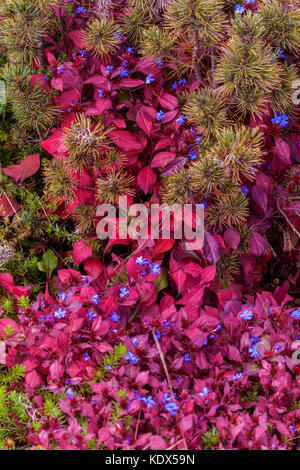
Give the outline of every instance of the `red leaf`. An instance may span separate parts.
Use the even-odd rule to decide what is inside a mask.
[[[234,229],[232,228],[228,228],[225,232],[223,237],[225,242],[228,246],[234,250],[239,246],[240,240],[240,236],[238,232]]]
[[[169,110],[173,110],[176,108],[178,108],[178,99],[174,96],[168,93],[163,93],[161,97],[159,99],[160,105]]]
[[[143,106],[138,110],[136,119],[138,124],[140,128],[144,130],[145,133],[149,136],[154,128],[153,123],[153,119],[151,115],[147,109],[147,107]]]
[[[276,145],[274,149],[274,153],[286,164],[290,164],[291,163],[290,154],[290,148],[286,141],[279,137],[278,137],[276,138],[275,139],[275,143]]]
[[[265,214],[267,210],[268,197],[266,193],[262,188],[258,186],[253,186],[251,192],[252,196],[255,203],[262,209]]]
[[[20,208],[21,206],[10,197],[8,198],[4,197],[0,199],[0,214],[1,216],[10,217],[16,213]]]
[[[40,166],[40,154],[33,154],[29,155],[24,159],[17,165],[12,165],[8,167],[3,169],[3,172],[7,175],[11,177],[17,182],[23,182],[26,178],[33,175],[39,170]]]
[[[109,136],[111,137],[114,142],[119,148],[125,152],[134,152],[132,151],[139,153],[144,150],[144,145],[140,142],[137,139],[133,134],[128,131],[122,130],[116,130],[111,132],[110,132]]]
[[[97,279],[99,275],[103,272],[103,266],[101,262],[96,258],[90,258],[92,259],[87,260],[84,265],[84,268],[90,277],[91,276],[93,279]]]
[[[175,240],[169,239],[160,239],[156,241],[154,251],[154,255],[155,255],[169,251],[173,246],[175,242]]]
[[[83,46],[82,35],[82,31],[80,30],[74,30],[68,33],[68,37],[70,37],[76,46],[80,47],[81,49],[84,45]]]
[[[253,254],[258,257],[262,255],[264,253],[266,245],[266,241],[265,241],[264,237],[254,230],[250,235],[249,242],[250,249],[252,253]]]
[[[41,377],[39,375],[34,369],[33,371],[27,374],[26,377],[26,383],[30,388],[34,388],[40,384],[42,383]]]
[[[202,283],[203,282],[208,282],[213,281],[216,275],[216,265],[214,264],[203,269],[201,276]]]
[[[144,85],[144,81],[139,79],[136,79],[126,78],[122,80],[121,80],[119,84],[120,87],[129,88],[138,86],[143,85]]]
[[[85,241],[81,240],[82,241],[76,242],[74,243],[73,250],[73,257],[75,265],[77,265],[86,260],[92,255],[92,248],[89,244],[88,246]]]
[[[163,152],[159,152],[159,153],[155,155],[152,161],[150,166],[153,168],[161,168],[165,167],[165,166],[176,158],[176,153],[164,151]]]
[[[204,237],[203,253],[205,258],[212,264],[216,264],[220,257],[220,251],[221,247],[219,243],[209,232],[205,232]]]
[[[138,184],[144,192],[146,194],[148,193],[150,189],[154,186],[155,183],[157,178],[157,174],[149,167],[144,167],[139,173],[137,177],[137,182]]]

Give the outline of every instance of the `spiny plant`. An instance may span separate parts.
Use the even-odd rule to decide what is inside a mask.
[[[118,201],[120,196],[131,196],[135,194],[135,190],[132,186],[134,182],[134,177],[126,172],[126,171],[122,169],[117,171],[115,170],[109,171],[105,177],[97,178],[96,180],[97,194],[97,198],[100,202],[105,203],[116,204]]]
[[[208,141],[211,137],[215,136],[216,132],[222,129],[230,123],[228,118],[226,96],[218,90],[214,90],[211,88],[205,88],[200,91],[194,91],[182,97],[185,102],[183,106],[183,113],[187,118],[188,122],[197,127],[198,132],[203,134],[204,143]]]
[[[75,187],[74,172],[66,165],[65,161],[58,159],[54,159],[44,164],[43,171],[45,190],[45,197],[50,200],[70,202],[74,199],[74,191]]]
[[[59,115],[59,110],[54,104],[50,93],[45,89],[39,86],[36,80],[33,84],[30,79],[31,71],[28,66],[14,65],[7,64],[1,71],[1,76],[7,84],[7,97],[12,109],[14,117],[20,126],[30,130],[35,131],[40,135],[40,132],[47,130]]]
[[[78,114],[76,118],[72,123],[70,128],[65,129],[64,134],[64,146],[68,153],[68,163],[73,170],[80,171],[84,168],[92,168],[97,166],[99,160],[100,152],[101,151],[109,149],[110,143],[107,135],[113,128],[106,128],[101,120],[95,123],[93,123],[92,119],[81,114]]]
[[[240,191],[241,192],[235,192],[231,194],[224,194],[209,207],[207,218],[205,221],[209,227],[219,228],[226,227],[237,226],[241,225],[245,223],[249,214],[249,210],[248,201],[244,194]]]
[[[169,61],[171,54],[176,42],[176,36],[169,31],[161,28],[156,25],[153,25],[147,29],[143,30],[143,39],[140,50],[143,55],[153,59],[159,58],[164,61]]]
[[[284,78],[284,74],[282,65],[274,55],[271,46],[265,43],[263,39],[264,30],[261,19],[250,12],[244,15],[237,15],[232,21],[232,34],[229,40],[222,48],[222,52],[214,74],[215,81],[228,96],[233,98],[233,103],[241,114],[244,115],[248,112],[259,115],[262,111],[263,107],[263,100],[269,100],[272,92],[280,89],[281,83]],[[249,106],[245,96],[246,90],[250,97]]]
[[[258,165],[262,162],[262,157],[264,138],[263,133],[259,132],[259,128],[251,128],[243,126],[239,127],[235,126],[235,127],[226,128],[216,133],[216,143],[212,149],[211,154],[225,169],[226,175],[231,179],[234,184],[241,184],[243,178],[254,181]]]
[[[144,31],[152,25],[150,18],[149,10],[145,9],[135,8],[127,8],[120,17],[120,23],[121,29],[123,33],[134,45],[140,45],[143,41],[143,37]]]
[[[300,12],[299,3],[288,0],[263,0],[259,6],[258,14],[262,21],[265,39],[272,44],[274,48],[288,51],[295,54],[300,52]]]
[[[164,16],[167,27],[171,29],[177,34],[186,34],[192,36],[198,49],[202,47],[214,46],[221,40],[225,30],[226,25],[225,20],[225,16],[223,10],[223,2],[218,0],[176,0],[166,4]]]
[[[16,62],[24,64],[28,63],[32,65],[37,62],[38,56],[38,48],[43,36],[47,22],[47,18],[42,14],[38,3],[33,0],[23,0],[19,1],[11,0],[6,0],[2,2],[0,12],[3,16],[0,27],[0,43],[5,47],[12,62]]]
[[[222,287],[226,288],[233,282],[235,274],[239,273],[239,262],[238,255],[234,252],[226,254],[222,254],[219,259],[216,266],[217,270],[216,278],[220,280]]]
[[[190,166],[189,172],[190,172],[191,187],[197,197],[198,193],[203,194],[208,194],[213,193],[217,194],[221,191],[222,192],[226,192],[226,187],[231,186],[232,182],[228,178],[228,177],[225,165],[222,165],[220,161],[212,155],[206,154],[200,158]]]
[[[192,198],[191,175],[190,170],[183,168],[177,171],[176,171],[169,176],[163,178],[163,189],[162,194],[163,202],[170,205],[175,204],[185,204],[190,202]]]
[[[97,18],[93,18],[87,25],[87,29],[81,32],[82,38],[83,46],[85,50],[90,51],[93,56],[97,58],[104,58],[112,55],[120,45],[121,30],[120,30],[119,26],[109,19],[105,18],[100,20]]]

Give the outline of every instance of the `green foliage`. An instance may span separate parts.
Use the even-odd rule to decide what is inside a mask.
[[[115,368],[121,363],[124,358],[124,356],[127,352],[125,345],[119,344],[114,347],[114,350],[109,352],[105,354],[102,360],[98,365],[98,370],[95,378],[94,378],[93,382],[101,382],[107,379],[107,377],[111,371],[111,370]]]
[[[217,445],[219,442],[219,432],[214,425],[213,427],[209,430],[203,433],[202,438],[202,445],[204,450],[213,450],[215,445]]]
[[[25,375],[25,369],[22,365],[17,365],[5,371],[5,368],[3,367],[0,368],[0,386],[10,386],[14,384],[15,382],[19,382]]]
[[[58,262],[58,260],[56,256],[53,252],[53,251],[49,249],[43,254],[41,262],[38,262],[38,266],[39,270],[47,274],[48,279],[51,279],[51,276],[53,271],[56,267]]]

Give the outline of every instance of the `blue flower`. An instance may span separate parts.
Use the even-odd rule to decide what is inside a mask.
[[[284,114],[279,114],[279,112],[276,112],[274,118],[271,119],[271,123],[279,125],[280,128],[285,127],[289,122],[289,117]]]
[[[105,365],[105,369],[109,371],[112,371],[113,370],[111,366],[109,365]]]
[[[160,331],[156,331],[155,335],[158,340],[160,339],[161,335]]]
[[[241,318],[245,320],[251,320],[253,317],[253,313],[252,311],[248,309],[245,309],[241,312],[240,317]]]
[[[103,98],[104,94],[104,90],[102,89],[98,89],[98,96],[99,98]]]
[[[78,8],[77,6],[76,13],[79,14],[85,14],[86,12],[84,7],[83,6],[79,6]]]
[[[291,318],[292,317],[297,320],[300,320],[300,310],[296,309],[295,309],[291,312],[290,316],[291,314]]]
[[[279,49],[277,52],[277,57],[280,58],[285,58],[285,54],[283,50]]]
[[[57,293],[57,297],[59,297],[59,299],[63,301],[64,300],[66,296],[65,292],[61,291],[62,292]]]
[[[110,318],[113,322],[117,322],[120,318],[120,317],[116,312],[112,312],[112,314]]]
[[[152,266],[151,267],[150,269],[152,273],[152,274],[157,275],[159,275],[161,272],[161,268],[160,268],[158,263],[154,263],[150,265]]]
[[[129,54],[135,54],[135,52],[133,48],[129,47],[128,46],[127,51]]]
[[[193,149],[188,153],[188,157],[192,158],[191,159],[191,160],[195,160],[197,157],[197,153],[195,149]]]
[[[240,372],[238,373],[237,373],[233,375],[232,376],[232,380],[235,380],[233,381],[241,379],[243,374]]]
[[[260,337],[250,337],[250,341],[251,345],[255,345],[260,342]]]
[[[63,75],[63,71],[65,67],[63,66],[65,65],[61,65],[57,67],[57,72],[59,75]]]
[[[130,294],[130,290],[125,287],[121,287],[123,288],[120,288],[120,292],[119,295],[122,299],[123,298],[128,295]]]
[[[93,296],[92,299],[93,303],[97,305],[99,304],[99,294],[98,296],[97,294]]]
[[[165,404],[165,408],[172,416],[176,416],[177,415],[177,411],[179,408],[179,406],[174,402],[170,402]]]
[[[60,307],[59,309],[55,311],[54,316],[59,319],[64,318],[66,316],[67,312]]]
[[[164,63],[160,60],[157,60],[156,63],[158,66],[162,66],[163,64]]]
[[[164,319],[164,324],[165,326],[169,326],[172,324],[166,319]]]
[[[240,5],[241,4],[236,4],[235,8],[235,12],[239,14],[241,14],[245,11],[245,7]]]
[[[171,85],[172,89],[176,90],[174,89],[176,89],[178,84],[177,85],[177,81],[176,81]]]
[[[141,266],[148,265],[149,263],[149,261],[145,258],[144,258],[141,256],[136,259],[136,264],[140,265]]]
[[[114,65],[107,65],[105,73],[107,75],[112,71],[114,67],[112,66]]]
[[[178,81],[178,85],[180,86],[186,83],[186,79],[184,78],[183,78]]]
[[[88,353],[87,352],[82,355],[85,357],[85,361],[89,361],[91,359]]]
[[[130,71],[128,69],[124,69],[120,74],[121,77],[128,77],[130,75]]]
[[[91,310],[86,314],[86,316],[87,318],[91,320],[92,320],[97,317],[97,313],[96,313]]]
[[[213,330],[211,331],[216,332],[220,330],[221,328],[222,330],[222,326],[220,324]]]
[[[196,142],[199,146],[200,145],[202,138],[201,136],[197,136],[196,138]]]
[[[290,431],[294,432],[295,430],[295,426],[292,425],[289,427]]]
[[[68,378],[65,383],[67,384],[65,385],[69,385],[71,382]]]
[[[139,345],[139,343],[137,339],[135,337],[134,339],[133,337],[132,342],[137,348]]]
[[[249,194],[249,188],[248,190],[247,186],[243,185],[241,186],[240,187],[240,188],[245,196],[246,195],[247,195],[248,192]]]
[[[71,387],[69,387],[66,391],[66,395],[68,399],[74,398],[76,395],[73,391]]]
[[[199,392],[199,396],[201,397],[205,397],[208,396],[211,391],[211,389],[207,387],[203,387],[201,392]]]
[[[277,351],[281,350],[281,347],[278,343],[275,347],[276,352]]]
[[[256,358],[258,358],[260,355],[259,351],[257,350],[257,346],[256,344],[251,347],[249,347],[248,351],[251,356],[251,357]]]
[[[159,121],[163,119],[164,117],[164,113],[161,109],[157,114],[156,112],[156,119]]]
[[[81,56],[84,56],[88,54],[89,53],[83,50],[80,50],[79,53]]]
[[[126,354],[125,359],[129,361],[131,364],[135,364],[135,366],[138,362],[138,360],[137,356],[130,352]]]
[[[184,124],[187,118],[186,116],[182,115],[177,119],[176,118],[176,122],[180,123],[178,124],[180,125]]]
[[[187,362],[185,363],[190,362],[191,362],[191,358],[189,354],[187,353],[185,353],[184,356],[184,362]]]
[[[152,408],[156,404],[152,397],[152,395],[147,396],[149,397],[142,397],[142,401],[147,405],[147,408]]]
[[[155,79],[154,78],[152,73],[151,73],[149,74],[148,74],[145,80],[145,83],[148,84],[152,83]]]

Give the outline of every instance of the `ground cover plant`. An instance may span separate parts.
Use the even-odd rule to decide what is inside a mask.
[[[0,7],[0,165],[0,450],[75,450],[299,450],[300,383],[298,351],[300,347],[300,215],[300,5],[297,1],[271,0],[89,0],[2,0]],[[97,210],[99,204],[118,204],[119,196],[127,196],[128,206],[140,202],[150,209],[153,204],[203,204],[205,215],[204,243],[202,249],[188,250],[183,240],[170,239],[99,238],[96,231],[102,219]]]

